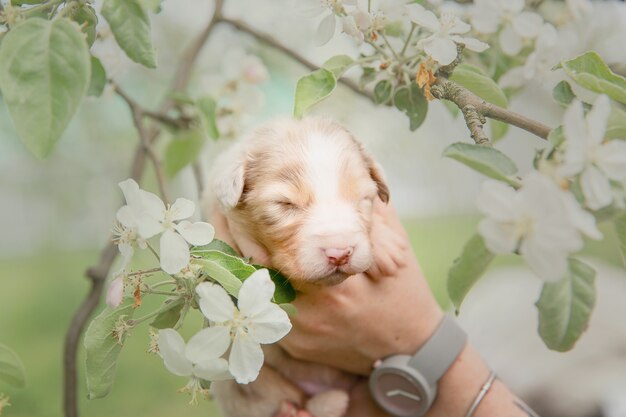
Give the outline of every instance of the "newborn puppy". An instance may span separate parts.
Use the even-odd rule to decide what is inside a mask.
[[[303,120],[278,120],[265,125],[224,153],[216,164],[204,202],[205,207],[213,207],[216,201],[224,213],[231,233],[236,237],[238,249],[256,263],[273,266],[287,276],[296,288],[305,284],[336,285],[351,275],[364,272],[375,265],[378,270],[391,270],[397,262],[390,253],[373,253],[371,239],[373,202],[376,197],[386,203],[389,199],[389,191],[378,165],[349,132],[334,122],[324,119],[308,118]],[[304,408],[316,417],[341,417],[348,408],[348,392],[357,377],[326,366],[294,360],[277,345],[264,346],[266,361],[257,381],[241,386],[232,381],[215,382],[212,386],[213,394],[225,414],[230,417],[249,417],[296,416],[297,409]]]

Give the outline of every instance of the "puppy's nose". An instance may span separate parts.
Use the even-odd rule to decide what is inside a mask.
[[[339,266],[346,264],[353,252],[353,247],[347,247],[345,248],[328,248],[324,250],[326,256],[327,256],[328,260],[332,265]]]

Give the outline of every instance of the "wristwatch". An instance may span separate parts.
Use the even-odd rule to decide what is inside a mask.
[[[434,333],[429,339],[413,356],[407,355],[395,355],[385,358],[374,370],[369,379],[370,392],[377,403],[387,412],[397,417],[420,417],[424,415],[433,403],[437,393],[437,382],[452,364],[460,353],[466,342],[467,336],[452,317],[444,316]]]

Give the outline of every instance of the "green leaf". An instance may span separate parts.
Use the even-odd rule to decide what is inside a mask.
[[[595,270],[577,259],[569,258],[569,270],[566,276],[558,282],[545,282],[539,299],[536,303],[539,313],[539,325],[538,330],[541,337],[548,348],[562,352],[570,350],[581,335],[586,329],[595,303],[596,293],[594,284]]]
[[[605,139],[626,139],[626,112],[615,106],[612,106],[611,112],[609,118],[607,122],[607,129],[605,133]]]
[[[25,374],[23,365],[16,353],[6,346],[0,343],[0,380],[17,388],[23,388],[25,385]]]
[[[143,9],[146,10],[150,11],[154,13],[160,13],[162,7],[161,6],[162,0],[139,0],[140,3]]]
[[[92,46],[95,41],[97,32],[96,28],[98,21],[95,10],[90,6],[85,5],[85,6],[76,8],[69,16],[72,20],[76,22],[81,27],[82,31],[86,36],[88,45]]]
[[[282,303],[278,306],[282,309],[290,316],[292,316],[292,317],[297,315],[297,310],[295,306],[293,304],[289,303]]]
[[[86,39],[76,24],[65,18],[49,21],[37,18],[31,18],[16,26],[4,36],[0,51],[0,86],[3,96],[15,125],[18,135],[32,153],[41,158],[49,154],[72,118],[87,92],[90,78],[90,60]]]
[[[216,140],[220,138],[220,133],[217,125],[216,116],[216,103],[214,99],[208,96],[202,98],[198,100],[196,104],[200,112],[202,119],[203,124],[207,132],[212,139]]]
[[[197,158],[204,143],[203,136],[198,130],[193,129],[179,132],[168,144],[165,151],[164,164],[164,168],[166,173],[170,178],[173,177],[189,164]]]
[[[396,90],[394,97],[394,103],[396,107],[407,115],[410,121],[410,130],[414,131],[422,124],[426,117],[428,108],[428,103],[421,90],[417,85],[412,83],[410,87],[402,87]]]
[[[197,252],[199,257],[203,251],[215,250],[223,252],[229,255],[238,257],[240,255],[233,248],[223,241],[218,239],[214,239],[207,245],[200,246],[196,246],[191,249],[191,254],[197,254]]]
[[[150,20],[138,0],[105,0],[101,12],[109,24],[117,42],[130,59],[149,68],[156,68],[154,49],[151,41],[150,32]]]
[[[449,271],[447,284],[448,294],[455,307],[458,312],[463,301],[466,296],[475,283],[480,279],[495,256],[486,248],[482,236],[475,234],[466,244],[463,249],[461,256],[455,260]]]
[[[596,52],[590,51],[571,60],[562,62],[561,66],[568,75],[581,86],[597,93],[605,94],[617,101],[626,104],[626,79],[612,72],[603,60]]]
[[[614,221],[614,225],[616,233],[618,238],[620,251],[621,251],[622,258],[625,268],[626,266],[626,213],[625,213],[618,217]]]
[[[102,93],[107,82],[106,72],[103,66],[98,58],[91,56],[91,77],[90,82],[87,93],[88,96],[92,96],[99,97]]]
[[[569,106],[576,97],[569,83],[563,80],[556,85],[553,90],[553,97],[556,102],[561,105],[565,107]]]
[[[170,298],[164,301],[159,313],[149,325],[155,328],[160,329],[173,328],[178,322],[181,316],[181,312],[185,304],[183,298],[179,297],[180,298]]]
[[[273,301],[278,304],[289,303],[296,298],[296,294],[295,290],[287,278],[278,271],[272,268],[266,266],[253,264],[253,266],[257,269],[255,270],[263,269],[267,269],[271,278],[275,285],[275,290],[273,298]]]
[[[248,264],[242,259],[217,250],[204,250],[200,251],[195,251],[193,254],[202,258],[197,260],[206,274],[220,284],[227,292],[236,297],[241,287],[243,281],[257,270],[252,265]]]
[[[348,69],[355,64],[355,61],[350,57],[346,55],[339,55],[332,57],[323,63],[321,67],[327,70],[332,72],[337,81],[344,73]]]
[[[388,80],[383,80],[378,82],[374,88],[374,99],[375,103],[379,104],[383,104],[388,102],[392,96],[393,88],[393,84]]]
[[[117,361],[125,339],[125,334],[120,343],[114,336],[114,330],[120,319],[127,320],[131,318],[134,313],[134,302],[133,298],[127,298],[115,309],[107,307],[91,322],[85,334],[84,343],[86,354],[86,372],[88,399],[104,398],[110,391],[114,381]]]
[[[559,126],[550,131],[550,132],[547,139],[550,144],[554,147],[557,147],[562,144],[565,140],[565,138],[562,126]]]
[[[11,0],[11,5],[16,6],[27,5],[31,5],[40,4],[48,0]]]
[[[330,95],[336,86],[336,79],[332,71],[322,68],[302,77],[298,81],[296,86],[294,110],[294,116],[300,119],[309,108]]]
[[[509,104],[505,94],[493,79],[483,74],[481,70],[476,67],[466,64],[459,64],[449,79],[466,88],[484,100],[493,104],[506,108]]]
[[[514,162],[506,155],[494,148],[474,144],[464,143],[456,143],[451,145],[444,150],[443,155],[454,159],[487,176],[494,179],[506,182],[512,185],[516,185],[516,181],[509,177],[516,174],[518,170]]]
[[[363,72],[359,80],[359,88],[363,88],[368,84],[376,79],[376,74],[377,72],[375,68],[371,67],[364,67],[362,68]]]

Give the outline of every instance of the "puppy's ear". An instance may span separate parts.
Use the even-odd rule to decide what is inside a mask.
[[[244,186],[244,177],[246,161],[246,154],[243,148],[239,146],[235,146],[224,153],[218,160],[213,169],[212,182],[213,194],[223,209],[229,210],[235,207],[241,198]]]
[[[378,195],[381,200],[385,203],[389,203],[390,195],[389,190],[383,170],[380,164],[375,161],[371,155],[363,146],[359,144],[360,151],[369,171],[370,176],[377,186]]]

